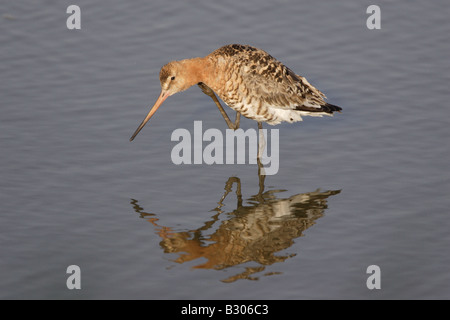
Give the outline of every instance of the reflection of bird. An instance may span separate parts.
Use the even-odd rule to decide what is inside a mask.
[[[232,44],[221,47],[205,57],[171,62],[162,67],[160,73],[161,93],[153,107],[134,133],[130,140],[131,142],[147,122],[166,99],[168,97],[178,92],[185,90],[197,83],[204,93],[210,96],[214,101],[230,129],[235,129],[239,127],[240,114],[250,119],[256,120],[260,129],[262,121],[272,125],[278,124],[283,121],[292,122],[302,121],[302,116],[316,116],[331,115],[336,111],[341,111],[340,107],[325,102],[325,95],[313,86],[303,77],[299,76],[263,50],[247,45]],[[236,111],[236,120],[234,125],[230,120],[214,93],[214,92],[230,107]]]
[[[294,243],[294,239],[301,236],[304,231],[314,224],[317,219],[323,216],[323,212],[327,207],[327,198],[340,192],[339,190],[322,192],[318,190],[313,192],[294,195],[288,198],[278,198],[276,194],[282,190],[272,190],[264,192],[262,187],[258,194],[248,199],[248,205],[242,205],[241,185],[238,177],[231,177],[226,184],[225,193],[220,200],[214,216],[197,229],[179,232],[175,232],[170,228],[158,225],[156,215],[143,212],[143,208],[138,205],[136,200],[132,200],[134,210],[153,224],[162,240],[160,244],[166,253],[179,253],[179,257],[174,262],[182,263],[204,257],[205,262],[194,268],[200,268],[220,270],[252,261],[258,263],[257,267],[247,267],[246,271],[222,281],[229,282],[244,278],[255,279],[252,274],[263,271],[267,265],[286,260],[293,255],[280,256],[275,253],[288,248]],[[219,221],[219,217],[223,212],[223,201],[230,192],[233,183],[237,183],[237,208],[228,214],[229,219],[224,219],[212,230],[214,224]]]

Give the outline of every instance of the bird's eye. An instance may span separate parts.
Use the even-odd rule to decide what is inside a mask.
[[[175,76],[173,76],[172,75],[171,80],[175,80]]]

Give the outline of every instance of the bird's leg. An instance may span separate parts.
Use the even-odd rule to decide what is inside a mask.
[[[236,130],[239,126],[239,119],[238,114],[241,115],[237,112],[235,124],[232,123],[227,114],[221,105],[219,101],[214,93],[212,89],[205,85],[205,84],[201,82],[197,85],[201,88],[202,92],[211,97],[217,106],[225,121],[230,129]],[[237,123],[237,128],[236,126]]]
[[[265,139],[262,129],[262,123],[260,122],[258,122],[258,130],[259,134],[258,145],[258,159],[259,161],[262,157],[265,146],[266,146]]]
[[[259,191],[257,197],[257,199],[261,202],[259,203],[263,203],[264,201],[263,192],[264,194],[264,184],[266,175],[265,174],[264,168],[260,160],[260,158],[257,158],[258,169],[259,187]]]
[[[236,111],[236,115],[234,127],[234,130],[238,129],[240,125],[240,114],[241,116],[240,112]]]

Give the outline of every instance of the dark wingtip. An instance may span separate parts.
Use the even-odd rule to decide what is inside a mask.
[[[341,113],[342,109],[341,107],[327,103],[326,104],[322,106],[323,111],[329,113],[337,112]]]
[[[319,112],[332,114],[334,112],[341,112],[342,108],[338,106],[327,103],[324,103],[326,104],[320,106],[320,108],[316,107],[302,106],[298,106],[294,109],[300,111],[316,112],[321,113]]]

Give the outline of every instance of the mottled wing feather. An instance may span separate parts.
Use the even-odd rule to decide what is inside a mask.
[[[246,89],[263,100],[265,104],[275,108],[286,109],[302,110],[310,112],[319,111],[323,111],[321,107],[327,103],[324,101],[325,95],[317,89],[312,86],[305,78],[296,74],[291,70],[266,52],[248,45],[229,45],[216,50],[216,53],[231,58],[237,66],[244,83],[248,86]]]

